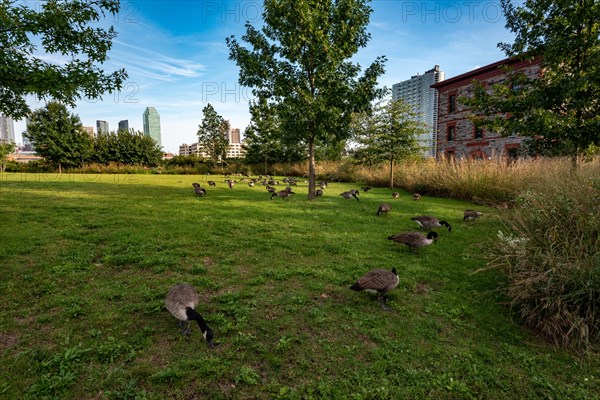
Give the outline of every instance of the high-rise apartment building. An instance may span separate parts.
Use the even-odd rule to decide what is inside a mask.
[[[144,135],[149,136],[155,140],[159,147],[162,146],[161,140],[161,136],[160,117],[157,111],[154,107],[147,107],[143,114],[143,131]]]
[[[0,114],[0,143],[15,143],[14,123],[12,118]]]
[[[104,133],[108,134],[109,132],[109,126],[107,122],[102,120],[98,120],[96,121],[97,133],[99,134]]]
[[[128,120],[120,120],[118,124],[118,130],[120,131],[124,130],[125,131],[129,131],[129,125]]]
[[[402,99],[412,106],[414,111],[417,115],[417,120],[426,124],[428,128],[428,132],[419,137],[419,142],[426,148],[425,157],[436,157],[438,102],[438,97],[437,90],[430,86],[445,80],[445,74],[440,69],[439,65],[435,65],[432,69],[427,71],[422,75],[418,74],[405,81],[393,85],[392,90],[392,96],[393,100]]]
[[[241,143],[240,130],[239,128],[230,128],[227,133],[227,137],[229,144],[226,155],[227,158],[240,158],[244,157],[244,154]]]

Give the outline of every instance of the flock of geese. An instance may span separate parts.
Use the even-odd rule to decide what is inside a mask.
[[[190,325],[191,321],[195,321],[208,345],[213,348],[213,332],[204,319],[195,309],[200,301],[198,291],[189,284],[179,284],[174,286],[168,291],[165,301],[166,308],[178,321],[183,336],[191,334]],[[410,219],[415,221],[421,230],[427,231],[427,234],[417,231],[404,232],[389,236],[388,240],[408,246],[411,251],[430,245],[436,242],[439,236],[432,228],[440,228],[444,227],[451,233],[452,227],[447,221],[438,219],[432,216],[415,216]],[[395,267],[391,270],[377,269],[369,271],[359,278],[349,289],[356,291],[363,291],[376,294],[379,302],[383,310],[389,310],[386,304],[385,294],[397,287],[399,283],[399,277]],[[286,189],[277,191],[273,186],[280,184],[269,176],[264,179],[260,178],[247,181],[251,188],[258,182],[262,183],[271,194],[271,200],[275,197],[286,198],[294,193],[290,185]],[[473,210],[464,210],[463,221],[475,220],[483,214],[479,211]],[[350,190],[339,194],[345,199],[355,199],[359,201],[359,190]],[[387,214],[392,208],[389,203],[381,203],[378,207],[376,215]],[[193,183],[194,193],[198,196],[205,196],[208,192],[197,183]],[[328,184],[324,182],[318,182],[317,197],[322,195]],[[284,178],[284,182],[295,187],[298,181],[293,178]],[[231,190],[237,181],[228,179],[225,181]],[[417,201],[421,199],[421,195],[416,192],[413,196],[413,200]],[[372,189],[368,186],[361,188],[364,193]],[[215,181],[207,181],[209,186],[217,186]],[[398,198],[400,193],[394,192],[391,197]],[[186,321],[188,325],[184,328]]]

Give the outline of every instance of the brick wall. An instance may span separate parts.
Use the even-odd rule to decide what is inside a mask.
[[[527,76],[539,76],[539,61],[519,61],[512,59],[507,59],[441,82],[432,86],[438,90],[438,130],[437,153],[438,158],[443,155],[460,158],[487,158],[501,156],[508,156],[510,152],[517,150],[521,145],[523,137],[517,135],[502,137],[498,134],[485,129],[476,132],[475,126],[467,117],[470,113],[469,109],[458,100],[462,97],[473,97],[472,82],[476,80],[490,87],[495,84],[503,81],[507,75],[502,66],[510,65],[515,71],[524,71]]]

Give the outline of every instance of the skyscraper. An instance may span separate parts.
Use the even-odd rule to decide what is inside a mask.
[[[415,113],[417,113],[417,120],[426,124],[428,128],[428,133],[420,136],[419,140],[422,146],[426,148],[425,155],[429,157],[436,157],[437,129],[437,117],[438,95],[436,89],[431,88],[431,85],[443,81],[445,77],[444,71],[440,71],[439,65],[435,65],[432,69],[427,71],[422,75],[418,74],[405,81],[393,85],[392,90],[392,96],[393,100],[402,99],[412,106]]]
[[[120,120],[118,124],[118,129],[119,131],[126,130],[124,131],[129,131],[129,125],[128,120]]]
[[[143,114],[143,131],[144,135],[149,136],[155,140],[159,147],[162,146],[161,142],[161,138],[160,117],[158,113],[154,107],[147,107]]]
[[[11,143],[15,143],[14,124],[12,118],[0,114],[0,142]]]
[[[97,132],[98,134],[103,133],[109,133],[109,127],[107,122],[102,120],[97,120],[96,122],[97,128]]]

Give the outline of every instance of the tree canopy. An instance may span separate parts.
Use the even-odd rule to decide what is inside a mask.
[[[464,101],[474,112],[473,119],[479,124],[508,135],[517,133],[535,138],[532,142],[537,149],[542,149],[551,154],[571,155],[576,165],[578,157],[590,146],[600,144],[600,16],[600,3],[596,0],[552,0],[516,2],[509,0],[501,0],[506,19],[506,27],[515,34],[514,43],[500,43],[499,47],[503,49],[508,56],[527,59],[540,59],[542,72],[536,77],[530,77],[510,70],[507,80],[490,88],[479,85],[475,86],[474,97]]]
[[[369,0],[265,0],[262,15],[264,24],[260,31],[248,23],[242,40],[248,44],[247,49],[233,36],[226,39],[230,52],[230,58],[240,67],[239,80],[240,84],[251,87],[256,98],[268,98],[280,118],[282,133],[288,141],[307,146],[309,161],[309,199],[315,198],[315,144],[319,141],[326,143],[338,141],[349,136],[349,126],[352,112],[368,109],[371,101],[380,93],[376,87],[377,79],[384,71],[385,57],[379,57],[361,74],[360,65],[349,61],[360,49],[366,46],[370,38],[367,27],[372,9],[368,6]]]
[[[33,95],[40,99],[54,99],[71,107],[75,107],[75,101],[83,97],[90,98],[99,98],[104,93],[120,88],[127,76],[124,68],[107,74],[98,65],[105,62],[116,33],[112,26],[108,30],[90,26],[108,14],[117,14],[120,8],[119,0],[47,0],[43,2],[18,2],[11,0],[0,0],[0,92],[0,112],[17,119],[24,117],[31,111],[26,101],[27,95]],[[60,61],[48,61],[48,55],[55,55]]]
[[[401,160],[421,153],[424,149],[419,143],[418,137],[428,131],[426,125],[418,121],[415,113],[410,105],[401,99],[377,104],[372,114],[363,113],[354,115],[353,128],[355,139],[359,146],[356,151],[355,156],[362,163],[375,164],[385,161],[389,162],[390,167],[389,182],[389,187],[394,188],[394,163]]]
[[[296,144],[284,143],[282,130],[280,120],[273,106],[268,104],[268,101],[264,97],[250,103],[251,122],[244,132],[245,163],[260,163],[264,164],[264,173],[268,174],[268,163],[291,162],[300,161],[306,159],[306,153],[303,146]]]
[[[226,135],[230,127],[228,122],[220,115],[216,111],[210,103],[202,109],[203,117],[197,133],[199,142],[199,144],[205,153],[214,161],[224,160],[226,156],[226,152],[229,145]]]
[[[89,159],[93,148],[92,139],[88,133],[83,130],[79,117],[69,112],[64,104],[52,100],[44,107],[32,112],[27,128],[24,134],[35,146],[36,153],[49,162],[57,166],[60,174],[63,167],[77,167],[82,165]]]
[[[116,163],[123,164],[153,166],[158,164],[162,157],[162,151],[153,138],[145,135],[141,132],[132,130],[119,130],[118,132],[104,133],[102,132],[97,134],[93,141],[94,149],[93,153],[90,158],[90,161],[102,164]]]

